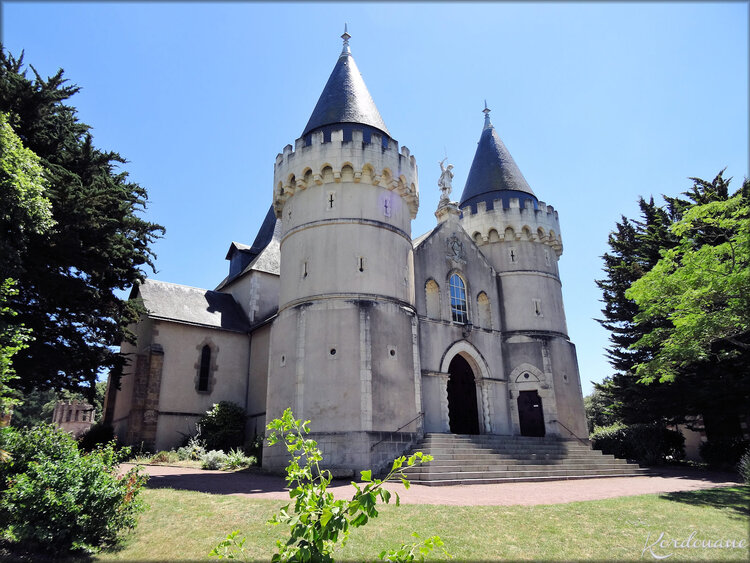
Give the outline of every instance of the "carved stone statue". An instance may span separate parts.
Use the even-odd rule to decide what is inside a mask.
[[[438,181],[438,185],[442,191],[441,200],[448,200],[452,189],[453,165],[448,163],[448,167],[444,167],[444,163],[447,158],[439,162],[441,170],[441,175]]]

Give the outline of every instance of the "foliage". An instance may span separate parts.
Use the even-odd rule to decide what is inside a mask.
[[[608,407],[608,403],[602,391],[596,389],[590,394],[583,398],[589,433],[593,432],[595,427],[607,426],[615,423],[615,419]]]
[[[150,462],[153,463],[175,463],[179,461],[179,455],[174,451],[165,451],[163,450],[156,453],[151,457]]]
[[[655,350],[653,357],[639,363],[636,368],[637,375],[644,381],[673,381],[682,368],[698,362],[712,361],[716,362],[731,361],[743,355],[750,359],[750,181],[746,180],[741,190],[730,198],[692,206],[686,210],[682,218],[671,225],[670,231],[678,238],[678,246],[664,251],[658,263],[647,273],[632,284],[626,295],[638,304],[639,312],[635,318],[636,322],[648,322],[655,318],[668,318],[670,323],[645,333],[633,346],[637,348],[650,348]]]
[[[733,468],[739,463],[743,455],[750,447],[750,441],[735,437],[733,438],[718,438],[704,442],[700,445],[699,452],[703,460],[711,466],[721,468]]]
[[[13,356],[28,345],[30,338],[30,331],[13,323],[11,319],[17,315],[15,311],[6,305],[10,297],[17,293],[12,279],[0,279],[0,416],[4,416],[12,411],[13,407],[20,402],[11,386],[11,382],[18,379],[12,364]]]
[[[222,450],[210,450],[201,459],[201,469],[214,470],[222,469],[227,460],[227,456]]]
[[[750,448],[743,454],[737,466],[738,471],[744,482],[745,483],[750,485]]]
[[[426,556],[430,554],[434,549],[439,547],[448,558],[451,558],[450,554],[444,549],[444,543],[439,536],[433,536],[420,543],[404,544],[399,549],[385,550],[379,554],[379,559],[388,562],[408,562],[415,561],[424,562]],[[419,540],[420,536],[414,531],[411,535]]]
[[[619,423],[606,427],[596,427],[589,438],[592,442],[592,447],[619,458],[635,460],[639,463],[645,465],[654,465],[684,458],[684,438],[680,432],[668,429],[661,424],[636,424],[628,426]]]
[[[234,449],[226,454],[226,459],[221,469],[233,470],[257,465],[257,458],[250,456],[246,456],[242,450]]]
[[[44,550],[64,551],[74,549],[94,549],[116,542],[119,531],[135,527],[137,514],[143,510],[144,506],[139,494],[147,478],[134,469],[119,478],[116,474],[117,466],[127,451],[118,454],[111,443],[87,455],[81,455],[71,435],[50,425],[41,425],[31,429],[6,429],[2,438],[13,455],[13,461],[0,465],[0,489],[3,493],[0,503],[0,517],[5,539]]]
[[[113,348],[129,336],[126,327],[138,317],[139,312],[135,304],[120,299],[115,292],[129,287],[143,279],[145,266],[153,267],[153,254],[149,246],[163,233],[163,228],[139,218],[147,203],[147,190],[129,180],[119,168],[125,161],[117,152],[99,150],[94,145],[89,126],[79,121],[75,108],[65,103],[80,90],[66,83],[62,70],[45,80],[32,68],[34,79],[27,78],[21,57],[17,59],[0,47],[0,111],[8,115],[7,122],[26,148],[37,156],[42,167],[54,226],[43,232],[24,231],[25,236],[2,265],[1,279],[12,277],[17,280],[19,293],[8,305],[19,313],[15,322],[32,330],[35,339],[13,359],[20,387],[25,393],[35,387],[78,390],[85,389],[89,399],[93,399],[97,377],[102,369],[110,369],[113,382],[117,385],[124,360]],[[3,232],[3,242],[13,241]]]
[[[0,190],[0,258],[0,280],[17,274],[22,262],[22,257],[33,234],[42,234],[49,230],[54,224],[51,211],[51,205],[46,193],[48,183],[41,159],[34,152],[23,146],[22,142],[9,123],[7,113],[0,112]]]
[[[244,440],[244,432],[246,417],[244,409],[235,403],[227,401],[222,401],[213,405],[212,409],[206,412],[198,423],[201,439],[205,441],[206,448],[210,450],[222,450],[226,451],[232,448],[242,447]]]
[[[206,451],[205,442],[200,439],[199,436],[195,436],[189,438],[186,446],[181,447],[177,449],[178,458],[181,460],[191,460],[196,461],[201,459],[205,455]]]
[[[236,559],[249,560],[244,546],[247,540],[246,537],[239,538],[240,530],[236,530],[227,535],[227,537],[214,547],[209,554],[210,557],[216,557],[220,559]]]
[[[100,422],[95,424],[84,434],[78,438],[78,445],[79,449],[86,452],[90,452],[98,447],[106,444],[115,441],[114,428],[108,424],[104,424]]]
[[[345,546],[350,534],[350,529],[366,525],[370,519],[378,516],[376,505],[379,500],[386,504],[390,502],[391,492],[383,487],[383,482],[398,477],[405,487],[410,487],[403,470],[430,461],[432,457],[418,452],[408,458],[402,456],[395,460],[390,471],[383,480],[373,479],[371,471],[362,471],[361,476],[364,486],[351,482],[356,490],[352,500],[335,500],[334,495],[326,490],[332,479],[331,472],[320,468],[322,455],[315,441],[304,436],[309,433],[309,421],[295,420],[291,410],[287,408],[280,418],[275,419],[267,425],[269,447],[282,441],[291,457],[286,470],[286,479],[294,505],[288,504],[269,520],[272,525],[285,524],[290,527],[290,538],[285,542],[277,540],[277,551],[271,561],[333,561],[333,553],[337,547]],[[226,557],[225,553],[236,541],[237,533],[233,533],[210,553],[221,558]],[[395,492],[396,506],[400,504],[399,496]]]
[[[750,333],[748,329],[748,275],[748,182],[736,193],[730,194],[730,179],[724,179],[722,170],[711,182],[692,177],[693,187],[682,194],[686,199],[663,196],[667,206],[663,208],[641,199],[641,220],[632,221],[624,217],[609,238],[610,251],[603,256],[606,277],[598,282],[605,305],[600,323],[610,331],[609,359],[616,372],[595,387],[602,392],[606,410],[625,424],[658,422],[669,424],[687,423],[692,429],[695,420],[703,420],[709,438],[733,433],[739,417],[747,414],[747,406],[750,402]]]

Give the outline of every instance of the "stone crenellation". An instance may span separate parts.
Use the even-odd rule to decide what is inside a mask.
[[[492,242],[526,240],[546,244],[553,248],[556,254],[560,256],[563,250],[559,223],[558,212],[551,206],[539,200],[536,210],[529,200],[520,203],[519,198],[509,198],[509,207],[503,207],[502,199],[494,199],[493,204],[493,209],[487,210],[487,202],[477,202],[476,211],[472,213],[472,206],[467,206],[462,209],[461,223],[465,230],[479,246]]]
[[[416,218],[419,202],[417,167],[416,161],[406,146],[399,146],[396,141],[373,132],[369,142],[365,142],[362,130],[351,130],[352,141],[344,141],[344,129],[337,129],[330,132],[330,141],[324,140],[325,136],[323,130],[311,133],[311,141],[308,145],[305,137],[297,139],[294,149],[289,144],[277,155],[274,170],[274,207],[277,218],[281,217],[284,203],[298,191],[317,185],[345,182],[364,183],[383,187],[400,195],[407,203],[412,218]]]

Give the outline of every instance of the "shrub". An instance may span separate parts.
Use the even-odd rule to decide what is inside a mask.
[[[746,484],[750,484],[750,450],[749,448],[741,458],[738,464],[737,468],[740,475],[743,479]]]
[[[232,448],[242,447],[244,440],[244,432],[246,416],[243,408],[234,403],[226,401],[220,401],[199,420],[200,435],[205,444],[206,449],[227,451]]]
[[[232,470],[251,466],[257,464],[257,459],[253,456],[246,456],[243,451],[236,449],[232,449],[227,455],[222,469]]]
[[[179,460],[192,460],[196,461],[201,459],[206,453],[206,449],[205,444],[197,435],[188,439],[187,445],[179,448],[176,452]]]
[[[115,439],[114,432],[114,428],[110,425],[101,423],[97,423],[78,439],[78,446],[81,451],[89,452],[97,448],[98,446],[107,444]]]
[[[717,438],[701,444],[699,452],[704,461],[713,467],[722,468],[732,468],[737,465],[744,454],[750,446],[750,442],[737,437],[732,438]]]
[[[136,526],[136,515],[145,508],[139,494],[147,478],[134,468],[120,478],[116,473],[117,464],[129,453],[126,448],[118,454],[112,442],[84,456],[80,453],[74,439],[66,432],[49,425],[41,425],[30,429],[14,430],[5,434],[5,441],[12,456],[12,461],[1,466],[0,483],[0,528],[5,539],[22,543],[29,547],[45,550],[63,551],[82,548],[92,550],[116,542],[119,531]]]
[[[174,451],[160,451],[153,455],[150,460],[151,463],[174,463],[180,460],[178,453]]]
[[[682,459],[684,455],[684,437],[678,431],[670,430],[660,424],[636,424],[629,426],[618,423],[605,427],[596,427],[590,437],[594,449],[600,449],[603,453],[613,455],[619,458],[634,460],[645,465],[654,465],[668,461]]]
[[[221,469],[225,463],[227,459],[227,455],[223,451],[219,450],[211,450],[204,455],[201,460],[201,469],[207,469],[212,470]]]

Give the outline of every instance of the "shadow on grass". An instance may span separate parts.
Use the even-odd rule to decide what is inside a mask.
[[[94,561],[93,555],[81,551],[75,552],[62,552],[58,553],[51,551],[45,551],[38,547],[30,546],[3,541],[0,541],[0,561],[46,563],[50,562],[77,563],[88,563]]]
[[[733,518],[744,520],[750,519],[750,486],[738,486],[740,487],[720,488],[692,491],[667,493],[660,495],[660,498],[672,501],[699,506],[710,507],[720,509],[728,508],[734,513]]]

